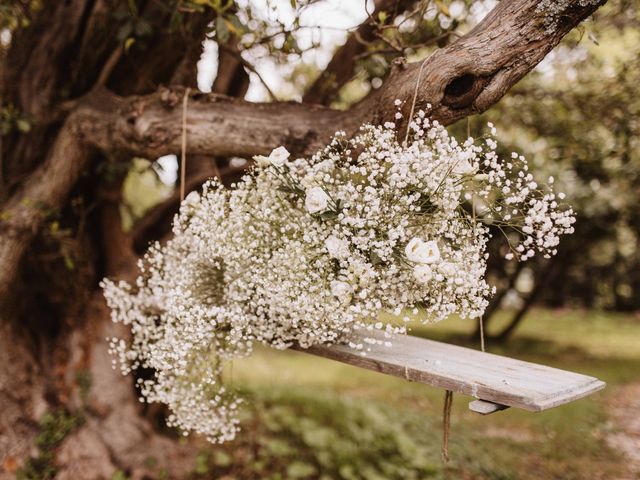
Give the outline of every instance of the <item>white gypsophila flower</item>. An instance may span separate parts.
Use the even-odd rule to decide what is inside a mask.
[[[351,286],[347,283],[339,280],[331,281],[331,293],[336,297],[340,299],[348,299],[352,292]]]
[[[456,265],[452,263],[448,262],[442,262],[438,267],[438,271],[443,274],[445,278],[449,278],[450,279],[455,277],[456,273]]]
[[[348,242],[333,235],[328,237],[325,241],[325,246],[327,251],[332,258],[339,259],[344,259],[348,257],[350,253],[349,248],[349,244]]]
[[[409,241],[405,248],[405,254],[408,260],[412,262],[424,264],[429,264],[437,262],[440,258],[440,252],[437,243],[433,240],[425,242],[422,239],[415,237]]]
[[[428,283],[433,277],[433,272],[430,266],[426,264],[419,264],[414,267],[413,273],[415,278],[417,282],[424,284]]]
[[[305,206],[308,212],[312,214],[319,213],[327,210],[329,203],[330,198],[322,188],[317,186],[311,188],[307,190],[305,200]]]
[[[460,175],[472,175],[477,171],[477,167],[470,162],[469,160],[465,159],[461,159],[456,166],[453,172]]]
[[[392,335],[406,333],[406,325],[383,321],[380,312],[413,310],[422,322],[440,321],[454,314],[466,319],[482,316],[492,290],[485,280],[489,227],[508,232],[509,256],[523,262],[536,254],[555,255],[561,235],[572,233],[575,220],[572,210],[559,205],[564,196],[535,180],[523,156],[516,154],[504,159],[496,154],[495,127],[489,125],[490,135],[483,141],[468,139],[460,143],[422,110],[410,121],[408,141],[399,141],[394,122],[379,126],[365,125],[353,139],[338,131],[329,144],[310,158],[289,160],[286,150],[275,149],[269,157],[255,157],[257,165],[230,190],[215,180],[205,183],[201,195],[189,194],[173,223],[173,238],[164,244],[153,244],[140,263],[140,274],[134,285],[106,280],[102,284],[114,321],[131,327],[130,340],[112,338],[109,348],[123,374],[152,371],[136,381],[142,401],[164,403],[171,413],[166,422],[186,433],[195,432],[216,443],[233,439],[238,431],[240,399],[223,385],[222,372],[226,362],[249,355],[256,342],[278,349],[344,342],[364,355],[373,344],[390,343]],[[354,331],[384,331],[385,339],[352,340]]]
[[[286,163],[288,158],[289,158],[290,154],[285,147],[281,146],[272,151],[268,158],[271,164],[278,167],[282,166]]]

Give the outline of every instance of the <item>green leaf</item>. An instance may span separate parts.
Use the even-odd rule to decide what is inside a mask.
[[[227,17],[227,21],[231,26],[233,33],[239,36],[250,31],[248,27],[244,24],[241,21],[235,14],[232,14]]]
[[[23,119],[17,119],[16,122],[16,128],[22,133],[28,133],[31,129],[31,125],[27,120]]]
[[[328,220],[337,218],[338,214],[338,212],[334,211],[326,211],[318,215],[320,218],[324,220]]]
[[[138,15],[138,9],[135,0],[129,0],[128,2],[129,8],[131,15],[136,16]]]
[[[120,470],[116,470],[113,474],[112,473],[111,480],[127,480],[127,478],[128,478],[124,472]]]
[[[277,457],[281,457],[290,455],[295,454],[296,450],[290,446],[288,442],[284,439],[274,438],[266,438],[261,442],[269,453],[269,454]]]
[[[443,1],[439,0],[435,0],[436,5],[439,11],[448,17],[452,17],[451,16],[450,12],[447,6]]]
[[[292,34],[287,34],[285,38],[285,40],[283,44],[282,49],[283,52],[292,53],[296,53],[300,52],[300,48],[295,38]]]
[[[232,464],[232,460],[231,456],[227,453],[223,451],[215,451],[213,455],[213,459],[212,460],[214,465],[221,467],[226,467]]]
[[[300,195],[304,194],[304,191],[299,188],[285,185],[282,185],[277,188],[277,191],[280,191],[289,194],[293,194]]]
[[[196,474],[203,475],[208,473],[209,469],[207,456],[205,453],[201,453],[196,456],[195,462],[196,464],[194,471]]]
[[[287,468],[287,474],[289,478],[307,478],[315,474],[316,474],[316,468],[312,465],[304,462],[298,461],[293,461]]]
[[[218,40],[224,43],[228,41],[230,37],[230,33],[227,22],[223,16],[218,16],[215,23],[216,25],[216,35]]]
[[[126,39],[124,43],[124,49],[125,53],[128,52],[135,42],[135,38],[131,37],[130,37]]]
[[[63,254],[63,259],[65,267],[68,271],[73,271],[75,268],[75,263],[73,259],[69,254],[68,252],[64,251]]]

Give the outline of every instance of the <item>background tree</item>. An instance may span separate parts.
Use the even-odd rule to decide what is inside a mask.
[[[637,144],[640,133],[638,121],[640,105],[636,91],[640,78],[638,21],[640,13],[636,1],[606,5],[604,14],[587,30],[577,28],[545,62],[512,90],[503,100],[482,116],[482,120],[504,123],[501,136],[505,153],[511,150],[524,152],[542,175],[554,175],[559,190],[566,192],[577,212],[576,233],[562,242],[559,255],[549,260],[539,259],[528,264],[515,264],[501,260],[501,255],[493,255],[491,269],[493,280],[500,288],[485,316],[485,323],[492,325],[492,315],[507,293],[516,309],[510,322],[499,332],[492,331],[492,336],[503,341],[510,336],[533,304],[540,303],[556,307],[573,306],[621,311],[634,311],[640,308],[639,297],[634,293],[640,290],[639,247],[640,217],[637,208],[637,193],[640,189],[640,160]],[[501,246],[497,235],[494,250]]]
[[[339,99],[339,91],[359,70],[372,77],[370,90],[346,111],[310,103],[275,102],[258,104],[240,100],[247,88],[247,72],[257,74],[243,51],[256,50],[284,62],[302,54],[293,31],[282,25],[266,25],[252,8],[215,0],[137,1],[70,0],[66,2],[2,1],[2,92],[0,267],[0,408],[2,412],[1,456],[20,466],[28,456],[37,435],[37,420],[48,412],[50,421],[64,424],[69,433],[60,445],[55,438],[38,439],[40,449],[56,447],[59,478],[109,477],[116,468],[142,477],[147,456],[154,455],[173,476],[184,474],[193,456],[190,446],[158,432],[157,412],[140,408],[133,385],[112,370],[104,337],[116,334],[97,285],[102,276],[130,278],[135,272],[135,262],[150,240],[164,238],[178,199],[176,193],[154,208],[128,231],[122,230],[122,183],[135,155],[149,159],[180,151],[183,99],[188,99],[187,134],[189,148],[188,189],[196,188],[207,176],[216,175],[229,182],[239,170],[227,159],[267,153],[281,143],[295,155],[311,154],[339,128],[353,134],[362,122],[382,122],[393,118],[395,98],[403,99],[406,119],[416,86],[417,109],[432,104],[432,117],[446,125],[488,108],[543,59],[570,30],[595,11],[603,1],[538,2],[531,0],[500,2],[483,21],[458,38],[457,25],[445,3],[436,1],[435,25],[425,20],[428,2],[378,1],[373,14],[351,36],[306,95],[308,101],[328,104]],[[196,91],[196,65],[207,34],[217,41],[220,67],[211,95]],[[409,54],[420,58],[429,44],[442,46],[423,62],[407,63],[388,59]],[[297,17],[311,3],[294,3]],[[83,422],[69,420],[74,412],[82,412]]]

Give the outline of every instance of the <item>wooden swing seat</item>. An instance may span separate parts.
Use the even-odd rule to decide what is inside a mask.
[[[345,345],[315,346],[302,351],[348,364],[467,395],[477,399],[469,404],[470,410],[482,414],[488,414],[510,407],[536,412],[565,404],[589,395],[604,388],[606,383],[596,378],[555,368],[440,342],[406,335],[399,335],[391,339],[392,346],[372,345],[366,356]],[[365,336],[382,338],[381,333],[367,332]]]

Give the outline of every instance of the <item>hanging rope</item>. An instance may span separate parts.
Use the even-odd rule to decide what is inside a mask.
[[[414,115],[414,111],[417,101],[417,96],[423,69],[426,63],[431,57],[434,53],[425,58],[421,63],[417,78],[413,96],[412,103],[409,116],[407,122],[407,126],[406,133],[404,141],[405,145],[407,143],[410,132],[410,128],[409,127]]]
[[[479,325],[480,339],[481,351],[485,353],[485,346],[484,327],[483,318],[481,315],[479,318]],[[472,202],[472,216],[474,232],[475,237],[476,215],[476,199],[473,195]],[[471,137],[470,117],[466,117],[467,129],[467,138]]]
[[[453,394],[452,390],[447,390],[445,393],[443,412],[443,432],[442,455],[443,462],[447,463],[449,459],[448,447]],[[409,116],[407,120],[407,127],[404,142],[406,145],[410,132],[410,125],[414,115],[416,106],[419,87],[422,75],[423,69],[427,61],[433,54],[433,53],[422,61],[419,69],[415,87]],[[405,365],[405,378],[410,381],[408,369]]]
[[[187,137],[187,108],[190,89],[191,88],[187,87],[184,94],[182,105],[182,132],[181,147],[180,192],[180,197],[181,201],[185,199],[186,177],[186,159]]]
[[[448,449],[450,428],[451,412],[452,409],[453,393],[451,390],[446,390],[445,395],[443,413],[443,432],[442,455],[442,461],[446,464],[449,460],[449,453]]]
[[[411,107],[410,114],[408,118],[407,128],[404,143],[407,143],[410,131],[410,124],[413,118],[415,106],[417,101],[417,96],[423,68],[425,64],[429,57],[426,57],[421,64],[418,74]]]

